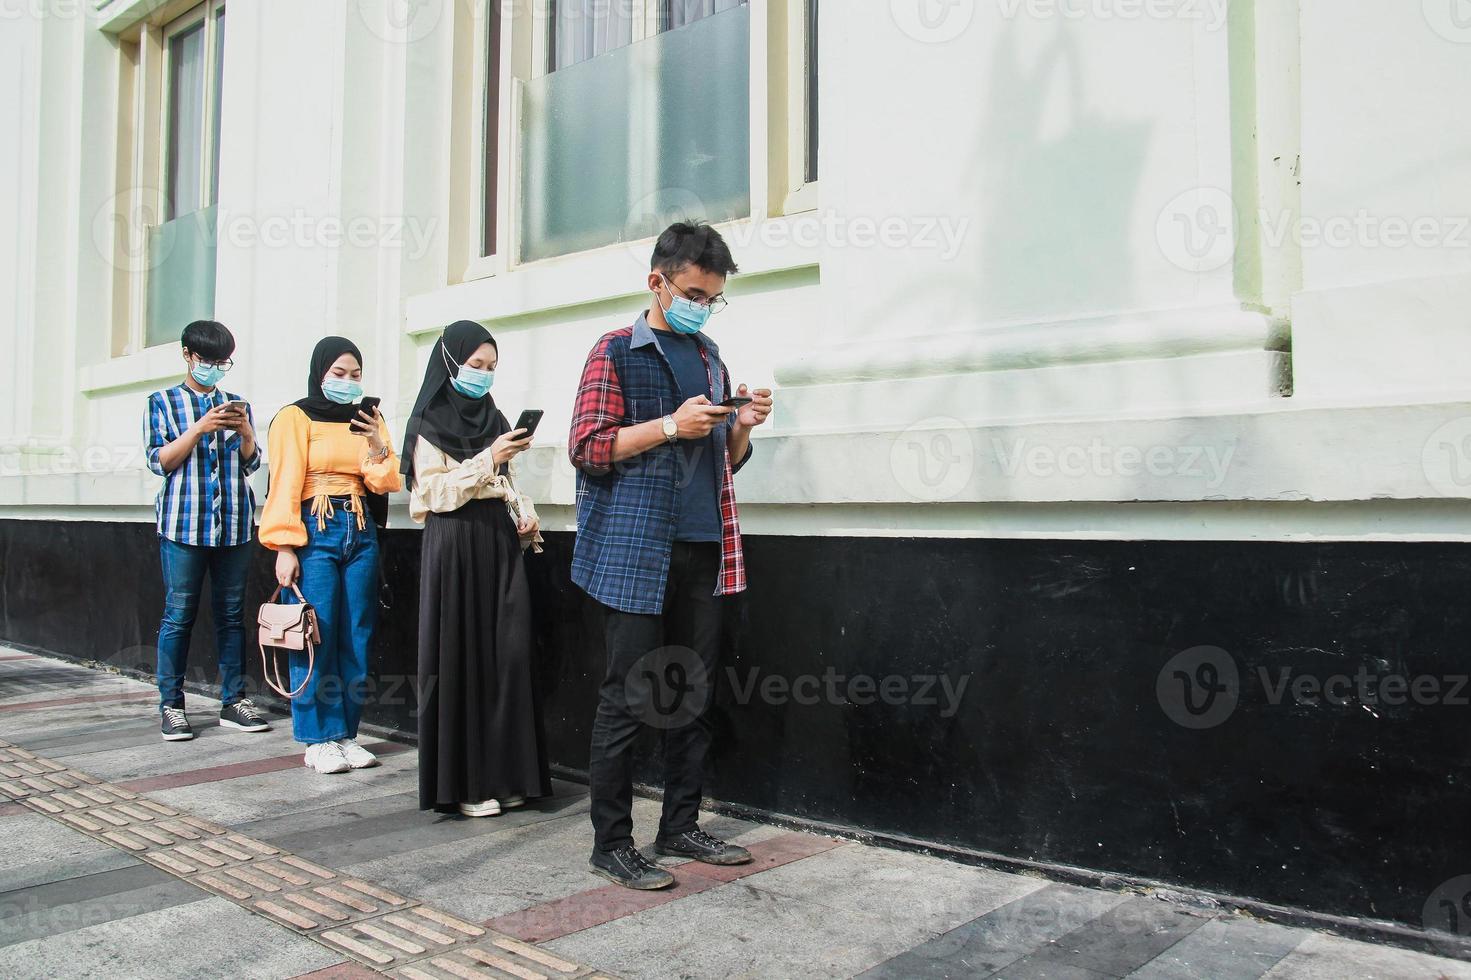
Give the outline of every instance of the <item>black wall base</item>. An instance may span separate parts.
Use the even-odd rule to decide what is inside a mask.
[[[1413,929],[1468,930],[1471,864],[1464,842],[1471,815],[1467,749],[1471,614],[1462,592],[1471,569],[1471,547],[1429,543],[1094,542],[747,537],[752,589],[727,605],[726,658],[715,706],[717,733],[707,794],[736,807],[1041,866],[1092,869],[1334,916],[1389,920]],[[0,521],[0,639],[150,672],[162,598],[155,533],[148,524]],[[602,659],[598,610],[568,580],[572,536],[553,534],[544,555],[527,558],[537,599],[539,674],[552,760],[583,770]],[[391,731],[412,734],[419,533],[395,529],[384,537],[385,568],[395,598],[375,641],[376,698],[366,719]],[[205,609],[197,626],[190,680],[213,682],[212,630]],[[252,573],[252,606],[268,594],[270,560],[264,550]]]

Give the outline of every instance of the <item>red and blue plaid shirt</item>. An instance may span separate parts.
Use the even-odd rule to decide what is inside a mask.
[[[572,580],[595,600],[623,612],[651,614],[662,613],[672,545],[678,520],[681,464],[679,447],[669,443],[617,463],[612,456],[619,429],[674,414],[684,400],[656,333],[642,314],[635,325],[603,335],[588,357],[577,396],[569,441],[569,455],[578,472],[577,498],[578,526],[572,565]],[[722,525],[722,557],[715,596],[743,592],[747,583],[732,475],[750,458],[750,452],[733,466],[727,446],[729,420],[711,433],[722,451],[719,482],[719,509]],[[706,368],[712,403],[729,399],[732,386],[716,345],[701,333],[695,336]]]

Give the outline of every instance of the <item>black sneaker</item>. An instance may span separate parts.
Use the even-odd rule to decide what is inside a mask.
[[[594,852],[590,864],[590,870],[595,874],[624,887],[639,890],[656,890],[669,887],[676,882],[672,874],[649,861],[634,845],[628,845],[611,852]]]
[[[172,741],[190,740],[194,738],[194,734],[183,709],[172,707],[162,707],[161,712],[161,732],[163,740]]]
[[[687,858],[703,863],[715,865],[736,865],[748,863],[753,857],[746,848],[720,840],[697,828],[673,837],[656,839],[655,850],[658,855]]]
[[[247,732],[260,732],[269,731],[271,727],[262,717],[249,699],[243,699],[222,707],[219,720],[220,726],[224,728],[231,728]]]

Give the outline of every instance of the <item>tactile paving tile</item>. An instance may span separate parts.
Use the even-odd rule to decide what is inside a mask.
[[[330,882],[266,897],[246,903],[248,908],[296,931],[306,933],[343,926],[416,906],[416,901],[355,878],[340,875]]]
[[[139,800],[138,794],[109,784],[99,783],[63,789],[55,787],[43,790],[39,784],[47,777],[33,777],[20,781],[37,792],[33,795],[20,799],[21,805],[57,818],[64,814]]]
[[[0,794],[14,800],[19,800],[66,790],[73,790],[85,785],[99,785],[102,781],[74,770],[58,769],[39,774],[24,773],[17,777],[0,780]]]
[[[64,771],[67,767],[54,761],[37,756],[24,749],[12,747],[0,749],[0,775],[7,779],[18,779],[48,773]]]
[[[279,857],[283,852],[273,846],[238,834],[227,834],[219,837],[204,837],[199,840],[146,851],[137,855],[143,860],[181,877],[187,878],[203,872],[216,871],[232,866],[253,862],[263,858]]]
[[[184,815],[175,809],[145,798],[119,804],[57,815],[57,819],[82,832],[133,851],[152,849],[226,834],[228,830],[213,823]],[[116,831],[132,831],[133,835],[121,841],[106,836]],[[139,835],[147,843],[140,847],[129,842]]]
[[[497,936],[491,939],[417,961],[394,970],[390,975],[403,980],[448,980],[452,978],[502,978],[509,976],[524,980],[561,980],[574,977],[585,977],[590,971],[544,950],[508,937]]]
[[[0,798],[8,798],[135,856],[386,974],[416,980],[447,978],[517,978],[521,980],[611,980],[539,948],[420,904],[415,900],[285,853],[276,847],[187,814],[0,740]]]
[[[445,954],[459,946],[471,944],[486,936],[488,930],[434,909],[423,906],[351,923],[315,934],[316,940],[380,971],[387,971],[422,958]]]

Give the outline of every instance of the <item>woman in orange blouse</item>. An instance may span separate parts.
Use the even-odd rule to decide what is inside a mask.
[[[271,424],[268,440],[270,484],[259,531],[261,543],[277,552],[276,578],[285,589],[296,583],[317,612],[322,635],[311,679],[292,703],[294,738],[307,746],[304,764],[324,774],[377,765],[376,757],[355,742],[366,690],[367,659],[377,613],[378,561],[377,523],[368,511],[386,515],[385,495],[401,489],[400,465],[391,445],[387,427],[375,407],[371,415],[360,410],[362,358],[357,346],[342,337],[323,339],[314,350],[308,381],[309,396],[282,410]],[[304,654],[292,654],[291,683],[294,689],[304,681],[308,662]]]

